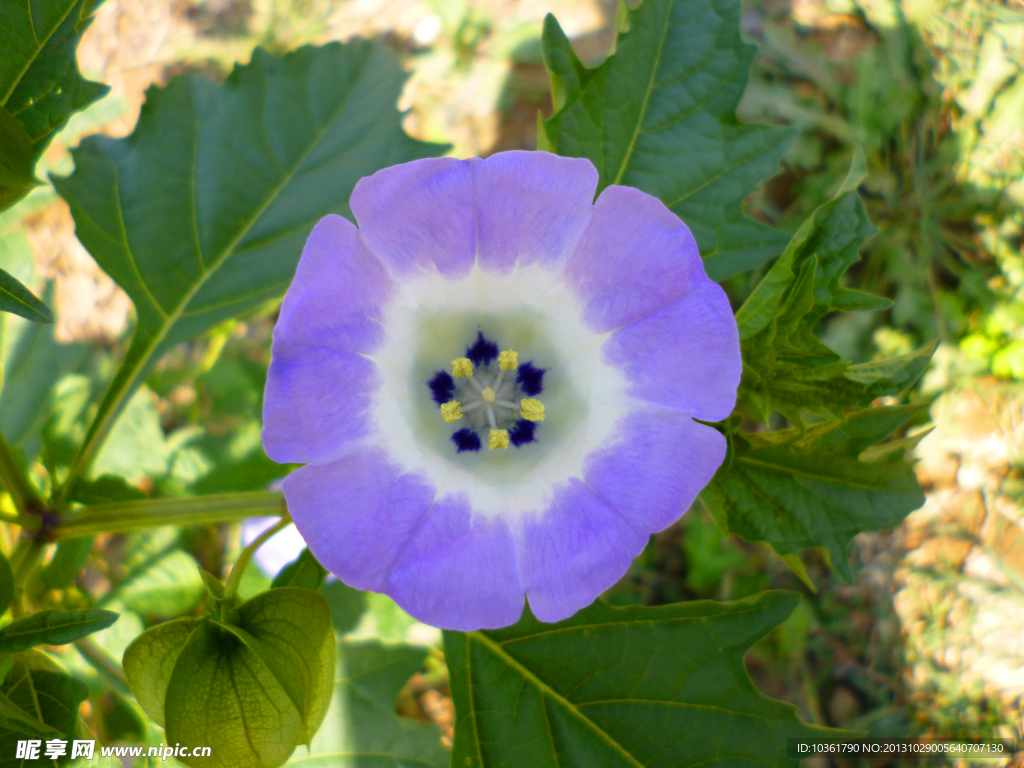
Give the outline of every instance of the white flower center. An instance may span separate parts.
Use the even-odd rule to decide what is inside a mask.
[[[437,488],[439,496],[466,494],[475,512],[486,516],[527,514],[545,509],[555,488],[572,477],[582,477],[584,459],[590,451],[613,440],[616,424],[631,406],[625,377],[602,359],[601,346],[607,334],[595,334],[584,326],[578,298],[557,281],[557,274],[537,267],[521,267],[506,275],[486,272],[476,266],[463,280],[453,281],[433,272],[398,281],[402,292],[390,302],[383,313],[384,344],[370,357],[377,365],[382,379],[370,405],[380,443],[405,472],[420,474]],[[495,357],[467,372],[452,366],[480,334],[498,344],[499,355],[518,352],[518,369],[503,370]],[[510,433],[522,418],[537,424],[536,441],[518,448],[493,442],[495,430]],[[538,400],[525,393],[517,375],[528,363],[544,370],[543,391]],[[446,404],[440,404],[427,386],[441,369],[452,375],[455,385]],[[453,441],[454,432],[465,428],[479,431],[480,450],[459,451]]]

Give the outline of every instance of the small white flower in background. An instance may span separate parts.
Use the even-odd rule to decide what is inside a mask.
[[[253,556],[254,561],[264,573],[272,578],[285,566],[295,560],[306,546],[306,542],[293,524],[290,524],[259,547]],[[281,519],[277,517],[262,517],[245,520],[242,525],[242,546],[248,546],[264,532],[278,523]]]

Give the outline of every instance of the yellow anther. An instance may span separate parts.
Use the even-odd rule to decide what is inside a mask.
[[[481,392],[481,396],[485,402],[494,402],[496,395],[495,391],[490,387],[485,387]]]
[[[489,433],[488,442],[488,449],[506,449],[509,444],[509,434],[507,430],[501,429],[491,429]]]
[[[533,398],[521,399],[521,413],[523,418],[530,421],[543,421],[545,418],[545,409],[542,402]]]
[[[467,358],[458,358],[452,361],[453,377],[468,377],[473,375],[473,363]]]
[[[500,352],[498,358],[499,366],[501,370],[517,370],[518,366],[518,353],[513,350],[507,350]]]
[[[461,419],[463,414],[460,402],[456,400],[451,401],[441,405],[440,410],[442,416],[446,422],[451,423]]]

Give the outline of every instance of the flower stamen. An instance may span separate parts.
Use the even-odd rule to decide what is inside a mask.
[[[514,350],[505,350],[500,353],[498,357],[499,367],[501,371],[516,370],[518,367],[518,352]]]
[[[451,363],[454,377],[458,378],[473,377],[473,363],[467,358],[463,357],[453,360]]]
[[[459,420],[463,418],[463,412],[461,407],[461,403],[457,400],[453,400],[440,406],[440,410],[442,416],[446,422],[451,423]]]
[[[488,442],[488,449],[505,449],[508,447],[510,440],[508,431],[503,429],[496,429],[492,428],[489,433]]]
[[[520,406],[523,418],[527,420],[535,422],[544,420],[545,416],[545,409],[542,402],[533,398],[524,398],[521,402]]]

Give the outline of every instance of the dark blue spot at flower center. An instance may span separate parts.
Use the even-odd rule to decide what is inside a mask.
[[[516,378],[523,392],[528,396],[532,397],[541,393],[543,389],[543,379],[546,369],[536,368],[530,361],[518,367]]]
[[[448,402],[451,400],[455,390],[455,385],[453,377],[445,371],[438,371],[428,383],[428,385],[432,392],[434,401],[440,405]]]
[[[451,438],[457,448],[457,452],[461,453],[467,451],[479,451],[481,447],[481,441],[478,435],[472,430],[467,428],[463,428],[454,433]]]
[[[509,438],[513,445],[517,447],[534,441],[535,423],[527,420],[518,420],[509,431]]]
[[[466,357],[477,366],[486,365],[498,357],[498,348],[496,343],[488,341],[483,337],[482,332],[478,332],[478,336],[473,345],[467,348]]]

